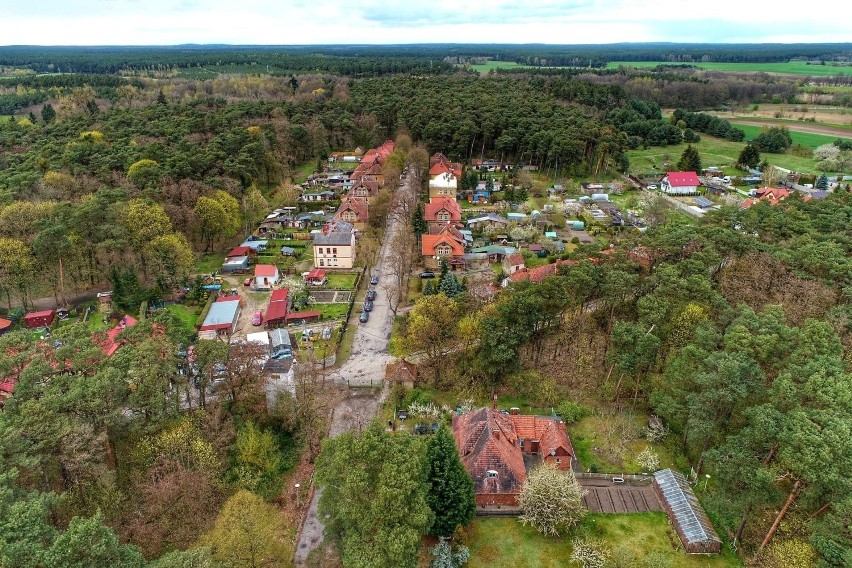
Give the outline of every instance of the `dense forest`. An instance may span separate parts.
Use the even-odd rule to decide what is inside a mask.
[[[400,73],[435,73],[451,69],[451,63],[462,63],[484,57],[527,65],[552,66],[602,67],[611,61],[728,62],[778,62],[798,58],[831,60],[849,57],[852,50],[848,44],[695,44],[648,43],[644,44],[576,45],[479,45],[433,44],[393,46],[202,46],[142,47],[46,47],[12,46],[0,47],[0,65],[28,69],[41,73],[102,73],[113,74],[227,65],[269,66],[285,73],[321,71],[355,76]]]

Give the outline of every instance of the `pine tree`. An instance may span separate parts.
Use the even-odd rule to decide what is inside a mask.
[[[431,279],[427,280],[427,281],[423,291],[423,295],[426,296],[436,295],[437,293]]]
[[[447,297],[452,298],[463,292],[463,288],[453,273],[447,272],[440,279],[437,291],[444,293]]]
[[[440,279],[443,280],[443,279],[449,271],[448,263],[447,263],[446,259],[442,258],[440,261]]]
[[[739,165],[751,168],[755,168],[760,162],[760,151],[756,144],[749,142],[743,149],[740,154],[737,161]]]
[[[689,144],[683,152],[677,164],[678,169],[681,171],[692,171],[697,173],[701,171],[701,160],[698,151]]]
[[[412,215],[412,226],[414,231],[417,235],[421,235],[427,232],[428,226],[425,219],[424,212],[423,204],[419,202],[416,208]]]
[[[430,508],[435,514],[435,520],[432,527],[432,534],[440,536],[452,535],[458,525],[466,525],[473,517],[476,508],[473,481],[461,462],[455,442],[447,426],[442,424],[435,435],[429,440],[427,448],[427,457],[429,464],[429,490],[426,498]]]
[[[41,116],[44,123],[47,124],[51,123],[55,120],[56,114],[54,107],[48,103],[42,108],[41,112]]]
[[[815,189],[824,191],[828,190],[828,180],[826,175],[822,174],[816,179],[815,184]]]
[[[167,100],[162,89],[160,89],[156,100],[157,104],[159,104],[163,105],[167,104]]]

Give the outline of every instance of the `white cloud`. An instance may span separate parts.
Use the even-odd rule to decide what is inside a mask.
[[[514,0],[361,0],[356,2],[337,0],[239,0],[38,0],[31,2],[0,0],[3,44],[83,45],[164,45],[184,43],[291,44],[378,43],[599,43],[660,41],[683,42],[745,42],[790,41],[805,42],[850,41],[847,22],[831,15],[848,11],[840,0],[823,1],[819,10],[786,9],[777,2],[730,0],[699,2],[683,0],[638,1],[634,0],[533,0],[527,3]]]

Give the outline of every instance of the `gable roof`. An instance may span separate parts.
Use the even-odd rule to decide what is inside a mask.
[[[447,173],[451,173],[452,170],[450,168],[446,163],[442,162],[438,162],[430,167],[429,174],[431,176],[436,176]]]
[[[442,210],[446,210],[450,215],[450,222],[461,221],[461,208],[459,204],[455,199],[444,197],[442,198],[432,198],[424,207],[424,219],[427,221],[438,221],[438,215]]]
[[[213,303],[201,327],[201,331],[224,329],[230,329],[233,325],[236,319],[239,309],[239,298],[225,299],[225,301],[218,301]]]
[[[680,529],[678,532],[685,544],[704,543],[722,543],[684,475],[669,469],[664,469],[654,473],[654,479],[663,499],[668,506],[667,508],[673,523]]]
[[[267,322],[278,320],[282,320],[286,318],[288,305],[288,296],[289,290],[286,288],[280,288],[272,291],[264,320]]]
[[[506,257],[506,262],[511,266],[515,266],[519,265],[523,266],[525,263],[523,256],[519,253],[514,253]]]
[[[466,414],[452,416],[453,432],[462,462],[473,478],[475,493],[519,493],[526,478],[526,472],[522,454],[518,445],[518,439],[514,426],[510,417],[490,408],[481,408]],[[497,471],[497,478],[491,478],[485,476],[488,471]]]
[[[357,197],[353,197],[342,202],[335,215],[335,219],[340,219],[343,213],[348,210],[353,211],[356,215],[356,217],[359,221],[366,222],[368,215],[368,205],[365,199]]]
[[[105,336],[100,341],[96,341],[100,346],[103,352],[110,358],[122,344],[116,341],[117,336],[126,329],[135,326],[138,320],[126,314],[118,323],[115,327],[106,332]]]
[[[669,185],[674,187],[689,186],[700,186],[700,181],[695,172],[668,172],[667,175]]]
[[[227,254],[226,258],[229,258],[247,256],[250,252],[254,252],[250,247],[246,246],[239,246],[234,248]]]
[[[314,245],[329,245],[344,246],[352,244],[352,240],[354,228],[352,224],[341,220],[336,220],[332,223],[326,224],[321,232],[314,233],[312,237]]]
[[[563,422],[554,418],[529,415],[512,415],[511,418],[518,437],[522,439],[536,439],[540,441],[539,450],[540,454],[544,456],[549,455],[561,448],[573,457],[574,451]]]
[[[417,378],[418,372],[416,365],[407,361],[403,358],[393,363],[388,364],[386,368],[386,374],[385,379],[394,382],[415,382]]]
[[[464,254],[464,237],[451,225],[445,225],[438,234],[423,234],[421,237],[421,251],[424,256],[434,256],[436,247],[442,244],[448,244],[452,249],[452,256],[459,256]]]

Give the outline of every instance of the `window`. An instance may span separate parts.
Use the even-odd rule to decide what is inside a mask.
[[[450,217],[449,213],[445,211],[442,211],[438,213],[438,220],[442,222],[448,222],[450,221]]]
[[[494,470],[487,470],[486,473],[486,478],[489,479],[497,478],[498,474],[498,472]]]
[[[324,266],[324,261],[323,259],[319,259],[319,264],[320,266]]]
[[[336,247],[332,249],[333,254],[335,254],[336,256],[337,252],[337,248]]]
[[[561,464],[561,458],[559,458],[557,457],[555,461],[555,462],[557,465]]]
[[[437,256],[450,256],[452,252],[451,246],[447,245],[440,245],[434,248]]]

